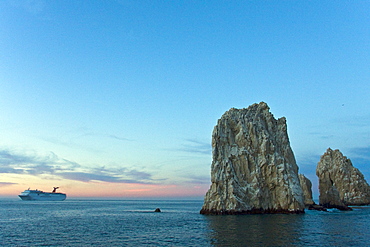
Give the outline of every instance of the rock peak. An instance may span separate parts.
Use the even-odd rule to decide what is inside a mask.
[[[227,114],[231,114],[229,115],[237,114],[240,112],[254,112],[255,114],[265,112],[269,112],[270,109],[268,105],[264,102],[259,102],[261,103],[255,103],[250,106],[247,108],[237,109],[239,108],[232,108],[226,112],[224,113]]]

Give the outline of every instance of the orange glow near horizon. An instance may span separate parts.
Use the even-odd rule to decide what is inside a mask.
[[[175,198],[188,197],[197,197],[202,198],[205,194],[209,187],[209,185],[193,185],[189,184],[169,185],[143,184],[128,184],[118,183],[96,182],[83,182],[68,180],[41,180],[31,176],[26,179],[15,179],[12,181],[18,181],[17,183],[6,185],[0,185],[0,196],[12,197],[29,188],[34,189],[38,189],[46,192],[50,192],[54,186],[60,186],[58,192],[66,193],[68,198],[79,197],[95,197],[130,198],[158,198],[171,197]]]

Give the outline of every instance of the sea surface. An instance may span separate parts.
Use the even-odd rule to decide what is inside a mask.
[[[69,199],[61,202],[46,202],[24,201],[17,199],[0,199],[0,246],[370,246],[370,207],[355,207],[353,211],[344,212],[333,210],[329,212],[309,211],[300,215],[287,215],[279,214],[271,215],[207,216],[199,214],[203,202],[199,200],[86,200]],[[160,214],[153,211],[157,208],[161,208]]]

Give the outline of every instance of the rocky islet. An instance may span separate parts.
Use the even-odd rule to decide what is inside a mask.
[[[303,213],[306,208],[326,211],[326,207],[333,207],[343,210],[348,210],[350,205],[363,205],[370,204],[370,188],[360,171],[352,166],[351,162],[346,157],[338,156],[339,158],[330,159],[324,154],[318,164],[316,173],[319,178],[320,205],[316,205],[312,198],[312,182],[302,174],[298,174],[298,169],[293,152],[290,146],[285,117],[275,119],[266,103],[262,102],[243,109],[233,108],[226,112],[218,121],[212,133],[212,148],[211,185],[205,196],[201,214],[244,214],[267,213]],[[336,177],[339,181],[334,182],[332,176]],[[341,163],[334,162],[338,160],[345,161]],[[328,204],[325,198],[331,198]],[[340,176],[348,171],[347,175]],[[327,152],[332,153],[329,148]],[[328,172],[333,170],[338,172]]]
[[[219,120],[213,131],[212,138],[213,157],[211,173],[211,186],[206,194],[201,214],[238,214],[261,213],[304,213],[304,203],[303,194],[298,175],[298,169],[293,152],[290,146],[285,118],[275,119],[271,113],[266,103],[262,102],[243,109],[237,109],[233,108],[226,112]]]
[[[338,149],[334,150],[328,148],[326,152],[321,157],[316,169],[316,174],[319,179],[319,203],[325,207],[330,208],[336,208],[346,210],[350,210],[349,206],[358,206],[370,204],[370,187],[363,175],[358,169],[353,166],[351,160],[342,154]]]

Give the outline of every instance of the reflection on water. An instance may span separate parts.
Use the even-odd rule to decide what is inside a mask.
[[[208,221],[208,226],[211,231],[212,244],[216,246],[288,246],[300,242],[300,236],[303,223],[303,219],[304,215],[267,214],[269,215],[236,215],[214,216],[204,216]]]
[[[339,211],[323,212],[306,210],[306,214],[294,215],[277,214],[257,215],[237,215],[215,216],[203,216],[207,223],[209,235],[209,240],[213,246],[370,246],[370,207],[358,207],[351,211]]]

